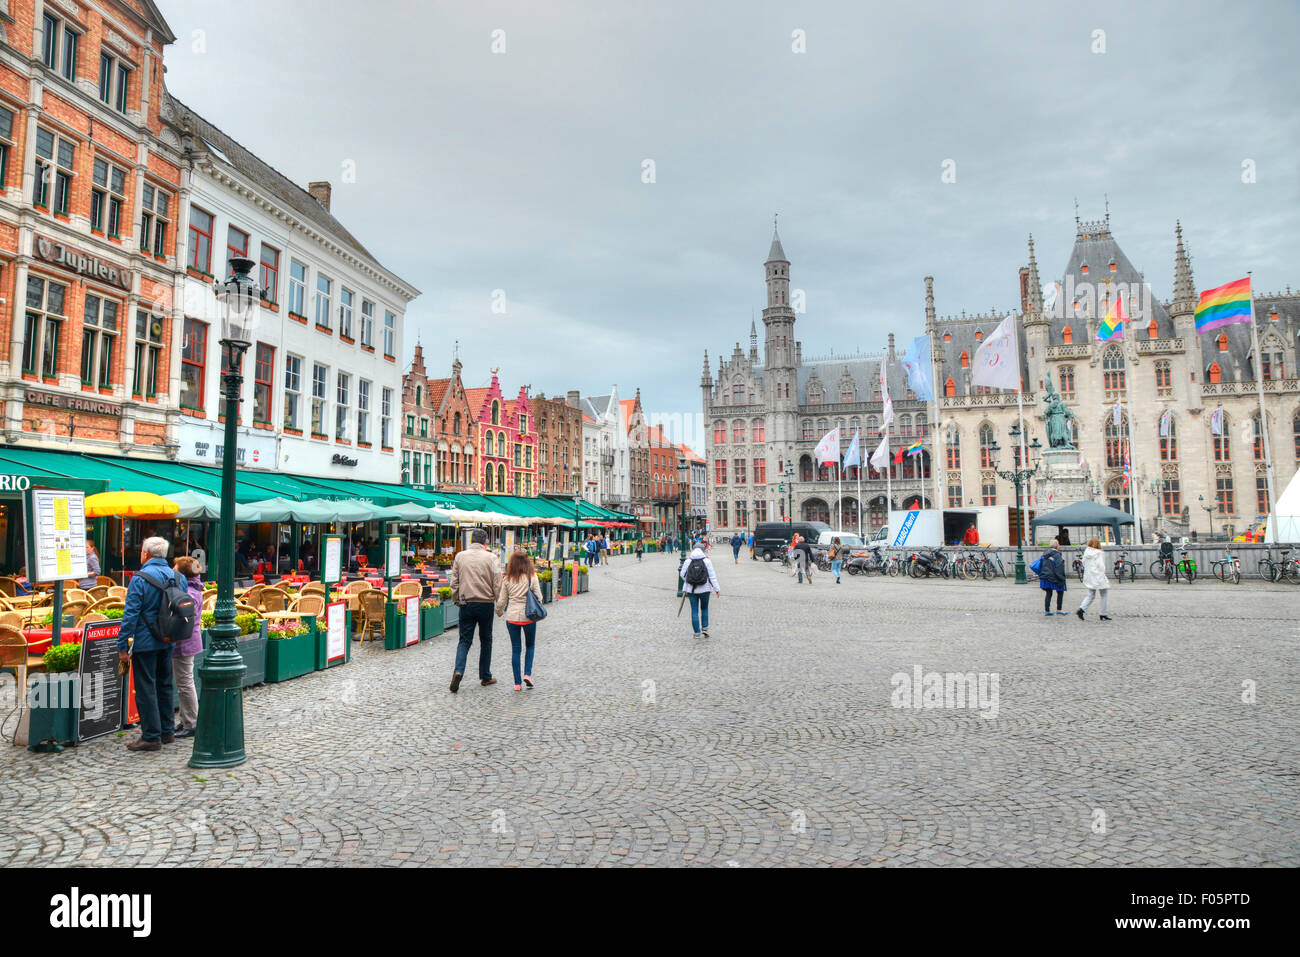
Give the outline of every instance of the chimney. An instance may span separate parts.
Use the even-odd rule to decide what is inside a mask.
[[[308,184],[307,190],[311,196],[319,202],[328,213],[330,210],[332,189],[330,182],[325,181],[321,182],[313,182]]]
[[[580,394],[579,390],[569,390],[567,393],[567,404],[571,407],[578,408],[580,403]]]

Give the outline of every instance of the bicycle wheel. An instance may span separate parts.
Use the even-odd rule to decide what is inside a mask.
[[[1234,562],[1230,575],[1230,579],[1233,584],[1239,584],[1241,580],[1240,568]]]
[[[1275,581],[1273,564],[1269,559],[1265,558],[1260,560],[1257,571],[1259,578],[1264,581],[1269,582]]]
[[[1286,579],[1290,584],[1300,584],[1300,563],[1292,561],[1285,567]]]
[[[1163,573],[1164,579],[1167,584],[1172,582],[1177,572],[1177,566],[1175,562],[1171,561],[1167,561],[1163,563]]]
[[[991,580],[995,576],[995,571],[991,562],[990,563],[987,559],[981,563],[980,568],[982,576],[985,581]]]
[[[897,577],[899,573],[899,569],[897,561],[890,561],[887,566],[886,571],[889,577]]]
[[[1149,567],[1151,577],[1155,580],[1162,580],[1165,576],[1165,560],[1157,558],[1153,561]]]
[[[1226,581],[1227,569],[1228,563],[1223,561],[1217,561],[1213,563],[1213,575],[1220,581]]]
[[[1190,584],[1194,582],[1197,576],[1197,571],[1193,565],[1189,562],[1182,562],[1181,572],[1186,579],[1188,584]]]

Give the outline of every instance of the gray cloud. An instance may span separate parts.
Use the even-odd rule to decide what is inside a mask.
[[[891,330],[910,338],[923,321],[922,276],[933,273],[940,314],[1014,307],[1027,234],[1033,231],[1044,279],[1061,272],[1073,239],[1074,197],[1084,219],[1099,218],[1108,194],[1114,234],[1162,298],[1171,293],[1174,219],[1181,219],[1199,284],[1210,286],[1254,270],[1260,290],[1296,283],[1300,123],[1293,108],[1300,72],[1291,49],[1300,18],[1294,3],[1025,4],[689,3],[368,3],[361,18],[354,3],[161,0],[178,41],[168,56],[168,84],[176,94],[296,181],[332,179],[336,215],[387,265],[425,291],[408,313],[408,353],[419,335],[433,370],[447,366],[457,338],[470,383],[484,383],[498,364],[508,390],[526,382],[547,393],[641,388],[651,410],[697,410],[701,350],[729,352],[763,302],[762,264],[777,209],[794,282],[809,298],[798,328],[808,353],[880,347]],[[1258,166],[1258,183],[1241,183],[1241,162],[1249,157]],[[505,289],[509,313],[490,313],[494,289]],[[957,161],[957,183],[939,182],[944,159]],[[794,29],[807,31],[807,53],[790,52]],[[357,163],[357,183],[339,183],[342,162]],[[494,29],[505,30],[507,53],[489,52]],[[639,181],[645,158],[656,161],[657,183]],[[1106,54],[1090,52],[1094,29],[1106,30]],[[193,30],[205,30],[206,53],[191,50]]]

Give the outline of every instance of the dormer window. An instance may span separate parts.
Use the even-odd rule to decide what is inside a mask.
[[[1087,275],[1089,272],[1089,265],[1085,262],[1082,263],[1080,268],[1083,275]]]

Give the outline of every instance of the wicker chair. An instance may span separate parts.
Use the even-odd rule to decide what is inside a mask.
[[[372,589],[371,584],[363,579],[360,579],[347,583],[342,590],[343,595],[350,597]]]
[[[362,592],[359,596],[361,613],[361,639],[363,643],[372,630],[377,630],[382,637],[385,624],[385,611],[387,599],[384,593],[373,589]]]
[[[13,671],[16,683],[16,696],[20,715],[26,701],[27,672],[34,670],[44,670],[44,663],[41,657],[29,655],[26,639],[20,630],[7,625],[0,625],[0,670]],[[21,717],[18,726],[21,727]]]
[[[107,616],[97,611],[86,611],[82,616],[78,622],[78,626],[96,622],[109,620]]]
[[[100,574],[97,578],[97,586],[112,587],[120,585],[116,580],[109,576]]]
[[[85,591],[90,601],[95,602],[109,596],[109,590],[110,586],[98,585]]]
[[[291,598],[285,590],[268,586],[260,592],[258,605],[264,612],[276,611],[285,611]]]
[[[235,607],[236,609],[236,615],[251,613],[260,617],[261,613],[260,609],[242,602],[237,602]]]
[[[0,611],[0,625],[7,625],[21,630],[24,622],[23,617],[20,613],[9,610],[4,611]]]
[[[251,606],[260,606],[260,597],[263,591],[267,587],[263,584],[256,584],[249,588],[239,600]]]
[[[88,592],[77,587],[65,587],[64,594],[64,602],[73,602],[84,601],[90,603],[96,599],[90,597]]]
[[[110,595],[88,603],[85,611],[105,612],[108,608],[117,607],[124,608],[124,600],[120,598],[115,598]]]
[[[314,594],[300,595],[292,604],[289,610],[305,615],[313,615],[319,618],[323,618],[325,611],[325,600],[322,595]]]
[[[127,595],[127,588],[117,585],[109,586],[109,596],[114,599],[121,601],[124,601]]]
[[[304,585],[300,592],[301,595],[316,594],[323,596],[326,594],[326,587],[323,582],[311,581]]]
[[[8,597],[18,597],[19,587],[17,580],[12,577],[6,576],[0,578],[0,595]]]
[[[393,589],[393,593],[394,599],[402,599],[412,597],[419,597],[422,593],[422,586],[420,582],[412,581],[399,582]]]

